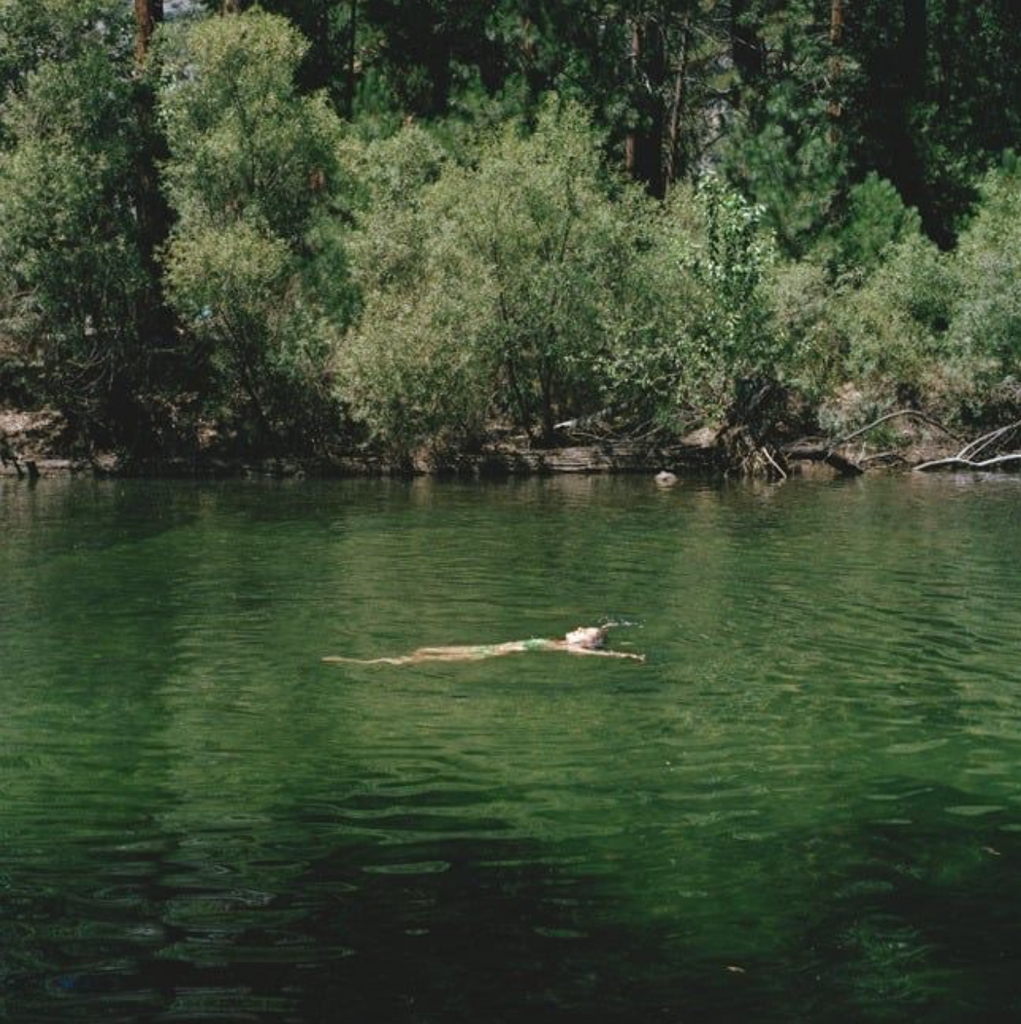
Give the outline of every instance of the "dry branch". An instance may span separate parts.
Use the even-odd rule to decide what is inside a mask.
[[[1014,463],[1021,464],[1021,452],[1003,455],[980,461],[976,461],[958,456],[935,460],[923,463],[915,467],[916,471],[928,471],[941,468],[949,468],[954,467],[972,470],[981,470]]]
[[[1017,421],[983,435],[968,443],[958,454],[957,458],[974,459],[981,452],[985,450],[995,443],[1002,440],[1021,426],[1021,421]]]
[[[839,447],[870,431],[880,425],[895,418],[904,417],[917,419],[938,429],[958,441],[960,438],[941,423],[924,413],[914,409],[902,409],[884,415],[849,434],[839,438],[831,443],[830,448]]]
[[[955,456],[926,462],[914,467],[919,471],[928,471],[943,468],[959,468],[971,470],[983,470],[1021,462],[1021,452],[1010,453],[978,461],[976,456],[1008,438],[1021,427],[1021,421],[1016,421],[980,436],[967,443]]]
[[[805,438],[784,448],[784,455],[791,459],[825,462],[842,475],[849,476],[861,475],[864,471],[863,467],[866,462],[893,455],[894,453],[885,452],[880,455],[867,456],[856,462],[838,453],[837,449],[864,435],[882,424],[897,418],[909,418],[918,420],[939,430],[955,440],[960,439],[943,424],[921,411],[912,409],[903,409],[885,414],[850,433],[829,441]]]

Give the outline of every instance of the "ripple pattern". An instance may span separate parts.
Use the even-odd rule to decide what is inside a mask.
[[[0,1016],[9,1021],[518,1021],[529,1015],[565,1021],[1004,1019],[1021,1012],[1021,689],[1018,676],[1021,487],[1016,480],[876,479],[849,484],[656,488],[650,481],[602,478],[487,484],[404,482],[190,484],[46,481],[34,488],[0,480]],[[323,654],[373,657],[430,645],[544,636],[605,618],[631,622],[610,634],[615,647],[646,652],[646,664],[542,655],[405,668],[322,664]]]

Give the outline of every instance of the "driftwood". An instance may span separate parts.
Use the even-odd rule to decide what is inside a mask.
[[[980,460],[977,456],[993,447],[1004,442],[1021,427],[1021,421],[1017,421],[989,432],[967,443],[956,456],[928,461],[916,466],[915,470],[924,472],[944,468],[956,468],[977,471],[992,469],[1015,464],[1021,464],[1021,452],[1008,453]]]
[[[1021,426],[1021,421],[1017,421],[983,435],[966,445],[958,454],[958,458],[973,460],[983,451],[1003,440]]]
[[[924,413],[913,409],[902,409],[884,415],[847,435],[842,436],[831,443],[830,448],[839,447],[867,433],[876,427],[895,418],[913,418],[932,426],[956,440],[960,439],[943,424]]]
[[[957,457],[952,457],[925,462],[915,467],[917,471],[923,472],[941,468],[959,468],[971,470],[981,470],[994,468],[1010,464],[1021,464],[1021,452],[991,458],[986,460],[978,461]]]
[[[863,457],[856,462],[836,450],[863,436],[882,424],[898,418],[916,419],[939,430],[955,440],[960,439],[943,424],[921,411],[912,409],[902,409],[888,413],[849,433],[827,442],[808,439],[803,439],[786,447],[783,452],[789,460],[820,461],[829,465],[842,476],[856,476],[865,473],[864,466],[867,462],[898,457],[891,451]]]
[[[861,466],[825,445],[806,445],[804,441],[788,446],[784,450],[784,454],[788,460],[822,462],[830,466],[839,474],[843,476],[854,476],[861,475],[864,471]]]

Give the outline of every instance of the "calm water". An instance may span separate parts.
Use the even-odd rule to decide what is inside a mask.
[[[380,1021],[997,1020],[1021,1015],[1021,480],[908,479],[721,489],[688,483],[664,493],[645,480],[566,480],[497,485],[418,483],[0,483],[0,1019],[11,1021]],[[427,645],[547,636],[609,615],[637,623],[612,635],[616,647],[647,652],[647,664],[540,653],[486,663],[405,668],[322,665],[321,655],[378,656]]]

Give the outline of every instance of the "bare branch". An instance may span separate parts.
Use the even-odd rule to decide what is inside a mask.
[[[830,448],[839,447],[868,432],[883,423],[899,417],[905,417],[917,419],[934,427],[956,440],[961,439],[941,423],[921,411],[910,409],[904,409],[886,414],[853,432],[837,439],[831,443]]]
[[[980,461],[975,461],[958,456],[926,462],[915,467],[915,471],[924,472],[944,468],[959,468],[971,470],[982,470],[1015,463],[1021,464],[1021,452],[1016,452]]]

